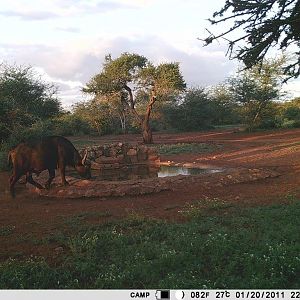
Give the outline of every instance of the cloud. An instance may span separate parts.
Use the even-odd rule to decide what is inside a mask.
[[[17,17],[21,19],[26,21],[31,20],[29,21],[38,20],[42,20],[51,19],[59,17],[57,14],[50,11],[42,11],[30,10],[26,11],[12,10],[3,10],[5,11],[0,11],[0,15],[7,17]]]
[[[61,18],[94,14],[101,14],[122,9],[135,9],[141,6],[139,5],[130,3],[127,1],[112,1],[106,0],[98,1],[100,0],[95,1],[79,0],[80,1],[66,0],[58,0],[47,6],[40,6],[40,3],[36,3],[31,6],[27,3],[25,4],[19,3],[15,6],[5,10],[0,10],[0,15],[7,17],[16,17],[24,21],[38,21],[52,19],[57,18]]]
[[[6,62],[36,66],[42,68],[50,81],[59,84],[62,89],[61,93],[64,103],[69,105],[72,102],[78,101],[82,96],[80,89],[90,80],[92,76],[100,72],[105,54],[111,53],[114,59],[124,52],[132,52],[144,55],[151,61],[156,64],[164,62],[179,62],[184,78],[189,86],[206,86],[216,84],[224,80],[235,68],[234,62],[228,61],[223,52],[216,48],[204,49],[200,46],[189,53],[184,50],[180,49],[169,44],[157,36],[137,36],[132,38],[127,38],[121,37],[109,39],[100,38],[87,40],[80,40],[59,45],[53,46],[37,44],[0,44],[0,53]]]
[[[170,44],[156,36],[147,36],[145,37],[139,37],[131,39],[122,38],[118,38],[112,41],[111,48],[113,57],[117,57],[121,52],[135,52],[144,55],[156,64],[171,61],[180,63],[180,67],[186,81],[190,85],[206,86],[218,83],[224,80],[235,68],[235,63],[228,60],[225,56],[225,49],[213,47],[205,48],[201,47],[200,43],[193,51],[188,51],[185,49],[180,49]]]
[[[56,30],[70,33],[79,33],[80,31],[81,30],[77,27],[55,27]]]
[[[287,94],[288,98],[299,97],[300,97],[300,78],[296,79],[294,79],[287,82],[283,87],[283,91],[287,92]]]

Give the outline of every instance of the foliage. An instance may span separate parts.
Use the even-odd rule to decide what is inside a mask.
[[[15,226],[11,225],[6,225],[8,226],[4,226],[0,227],[0,236],[6,236],[11,235],[14,231],[15,230]]]
[[[296,98],[294,99],[281,104],[279,108],[279,110],[281,114],[281,127],[285,128],[289,128],[300,127],[300,98]]]
[[[110,115],[109,106],[104,103],[97,103],[94,101],[86,103],[78,103],[74,106],[73,110],[73,114],[88,123],[90,127],[94,128],[97,131],[98,135],[106,134],[112,132],[111,128],[114,128],[114,124]]]
[[[230,25],[219,34],[215,35],[211,34],[204,40],[206,45],[219,38],[224,37],[228,41],[230,57],[236,58],[242,61],[248,69],[259,63],[262,63],[267,53],[275,46],[280,50],[285,51],[291,49],[295,54],[292,61],[284,67],[284,72],[288,77],[287,79],[294,77],[298,77],[300,73],[300,54],[299,50],[300,34],[300,2],[297,0],[270,0],[266,1],[246,0],[238,0],[234,1],[226,0],[224,7],[213,14],[213,18],[209,20],[213,25],[223,23]],[[231,32],[239,32],[240,28],[244,29],[244,33],[238,36],[230,37]]]
[[[228,85],[224,84],[220,84],[210,88],[208,91],[209,99],[210,97],[210,102],[213,107],[213,119],[212,121],[213,125],[228,125],[237,124],[241,122],[241,118],[238,112],[238,105],[234,100],[231,92]]]
[[[202,129],[212,128],[212,125],[215,113],[215,107],[214,102],[210,101],[209,97],[205,91],[201,88],[192,88],[188,89],[181,99],[179,99],[179,103],[170,104],[170,106],[165,108],[164,112],[169,123],[172,127],[180,130],[187,131],[194,131]]]
[[[281,77],[280,68],[285,58],[280,58],[275,60],[267,60],[260,66],[256,65],[249,70],[245,70],[238,73],[237,76],[229,78],[228,83],[234,101],[240,106],[240,110],[245,123],[248,125],[249,130],[260,127],[264,121],[263,117],[270,107],[270,103],[281,96],[280,91],[281,88],[280,75]]]
[[[28,127],[20,126],[17,127],[4,142],[1,143],[0,148],[0,170],[6,170],[8,167],[7,159],[9,151],[18,145],[19,143],[32,140],[36,140],[42,137],[51,135],[53,134],[52,127],[52,123],[49,119],[45,121],[38,121]]]
[[[50,118],[58,115],[61,110],[60,103],[56,97],[56,88],[52,85],[44,82],[36,75],[31,67],[17,66],[12,66],[1,64],[0,69],[0,142],[2,142],[11,135],[14,131],[18,131],[22,127],[30,126],[39,120]]]
[[[56,88],[51,84],[46,83],[37,76],[31,67],[17,66],[11,66],[2,64],[0,67],[0,169],[7,169],[7,152],[19,143],[32,138],[37,138],[51,133],[51,119],[60,115],[62,111],[59,100],[56,97]]]
[[[27,128],[23,127],[18,128],[20,129],[15,131],[14,131],[5,142],[1,144],[1,150],[5,151],[6,150],[7,151],[13,148],[19,144],[19,143],[24,142],[26,141],[40,138],[44,136],[51,135],[51,128],[52,124],[49,120],[49,122],[45,121],[39,121]]]
[[[132,112],[143,131],[144,142],[151,143],[152,139],[151,129],[149,124],[151,112],[154,104],[157,100],[164,101],[171,99],[174,94],[177,94],[185,88],[185,84],[179,68],[179,63],[165,63],[155,66],[151,63],[143,56],[136,54],[124,53],[114,60],[110,55],[106,56],[104,65],[100,73],[94,76],[87,84],[83,91],[92,94],[99,99],[105,97],[109,99],[116,95],[119,99],[119,104],[125,105]],[[145,103],[145,98],[147,103],[146,111],[142,115],[137,112],[137,107],[141,102]]]
[[[67,256],[60,258],[61,264],[50,266],[43,260],[32,258],[25,261],[9,260],[0,264],[0,289],[38,288],[57,289],[63,288],[126,289],[155,289],[159,288],[184,289],[204,288],[215,289],[293,289],[299,287],[300,257],[299,217],[300,209],[300,201],[295,201],[288,205],[267,206],[255,208],[230,207],[217,199],[206,199],[203,203],[199,201],[191,207],[186,207],[184,213],[189,219],[184,223],[168,223],[152,220],[147,220],[134,215],[125,220],[103,224],[83,231],[70,237],[60,238],[63,247],[69,250]]]
[[[67,112],[69,113],[65,113],[58,117],[52,120],[51,128],[52,134],[57,135],[67,136],[80,135],[90,134],[92,133],[92,129],[89,123],[81,116],[75,113],[73,113]]]

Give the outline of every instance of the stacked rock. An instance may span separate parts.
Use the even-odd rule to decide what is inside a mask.
[[[90,160],[92,169],[115,169],[127,165],[145,164],[150,165],[160,165],[160,158],[157,151],[154,147],[148,147],[144,145],[133,145],[126,143],[115,143],[108,145],[98,145],[85,148],[88,150],[88,160]],[[82,155],[84,154],[85,150],[84,148],[78,152]]]

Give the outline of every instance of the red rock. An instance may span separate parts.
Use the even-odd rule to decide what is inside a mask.
[[[128,150],[127,153],[128,156],[136,156],[137,154],[137,150],[136,150],[132,148]]]

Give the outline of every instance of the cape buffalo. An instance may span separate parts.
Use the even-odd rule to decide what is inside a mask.
[[[9,163],[13,164],[13,172],[9,182],[9,188],[12,196],[15,197],[14,186],[21,176],[26,175],[26,181],[41,189],[44,189],[40,184],[33,180],[32,173],[38,174],[44,170],[48,170],[49,174],[49,178],[45,185],[45,189],[49,189],[51,183],[55,176],[55,169],[59,168],[62,184],[67,185],[68,183],[65,178],[65,170],[66,166],[73,166],[81,176],[87,179],[91,177],[90,166],[86,164],[87,152],[86,150],[84,157],[82,158],[71,142],[67,139],[61,136],[50,136],[48,137],[44,137],[36,141],[23,143],[20,144],[15,148],[9,152],[8,157]]]

